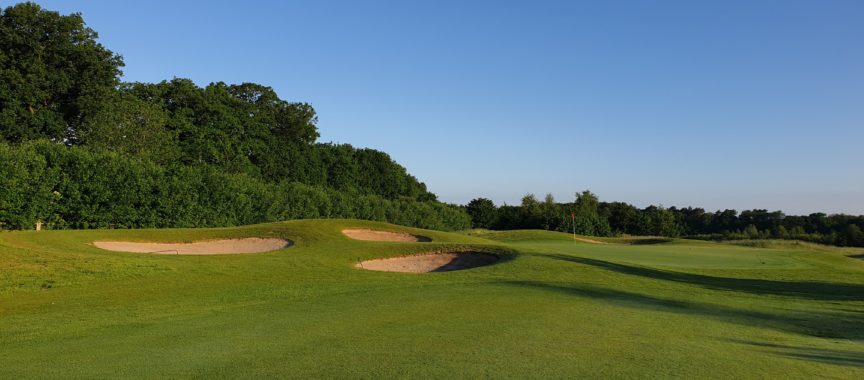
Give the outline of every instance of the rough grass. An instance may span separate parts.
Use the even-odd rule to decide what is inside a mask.
[[[287,222],[226,229],[109,231],[0,232],[0,378],[247,378],[251,377],[336,378],[577,378],[863,378],[864,366],[864,261],[804,246],[757,248],[706,242],[678,241],[660,244],[590,244],[572,241],[572,235],[529,231],[465,235],[413,229],[369,222],[332,220]],[[87,244],[99,239],[173,242],[254,236],[290,238],[296,246],[265,254],[214,256],[162,256],[102,251]],[[509,257],[498,264],[465,271],[423,274],[375,272],[352,268],[358,260],[409,254],[455,247],[480,249]],[[433,243],[357,242],[341,235],[341,228],[379,228],[430,236]]]

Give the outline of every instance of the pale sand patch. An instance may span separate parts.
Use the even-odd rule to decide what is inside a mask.
[[[356,240],[373,241],[407,242],[431,242],[430,238],[423,236],[419,236],[406,233],[391,232],[366,229],[345,229],[341,232],[348,237]]]
[[[101,249],[124,252],[179,255],[211,255],[257,253],[272,251],[289,247],[292,243],[288,240],[273,238],[245,238],[241,239],[233,239],[202,241],[190,243],[155,243],[111,241],[94,241],[93,245]]]
[[[492,264],[500,259],[496,256],[491,254],[475,252],[444,252],[442,253],[432,253],[390,258],[368,260],[357,263],[355,267],[369,270],[393,272],[423,273],[434,272],[442,272],[469,269]]]
[[[601,241],[585,238],[575,238],[575,240],[587,243],[594,244],[609,244],[609,243]]]

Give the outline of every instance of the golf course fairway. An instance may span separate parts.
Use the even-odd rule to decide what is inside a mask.
[[[446,233],[357,220],[307,220],[218,229],[119,230],[0,232],[0,378],[430,378],[832,378],[845,379],[864,378],[864,260],[853,257],[862,251],[783,243],[762,248],[688,240],[632,239],[576,240],[569,234],[535,231]],[[292,243],[284,248],[262,253],[215,255],[177,255],[106,251],[93,245],[94,240],[179,244],[245,238],[281,239]],[[368,270],[356,266],[362,261],[440,252],[470,252],[497,256],[493,263],[471,269],[426,273],[403,273]],[[426,237],[428,241],[359,241],[342,234],[344,229],[372,230]]]

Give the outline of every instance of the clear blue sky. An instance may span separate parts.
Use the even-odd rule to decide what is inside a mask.
[[[45,7],[65,13],[81,11],[89,25],[100,33],[100,42],[126,58],[125,80],[150,82],[184,76],[204,85],[213,81],[262,83],[273,87],[283,99],[311,102],[319,113],[320,139],[387,151],[445,201],[462,203],[479,196],[513,204],[525,193],[554,194],[559,201],[571,200],[575,191],[590,189],[606,201],[626,201],[642,207],[652,204],[744,209],[755,208],[782,209],[788,213],[835,212],[864,213],[864,1],[584,1],[540,2],[394,1],[390,2],[270,1],[37,1]]]

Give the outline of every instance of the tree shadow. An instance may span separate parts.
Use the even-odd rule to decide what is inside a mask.
[[[691,284],[710,289],[743,292],[760,295],[773,295],[793,297],[816,300],[843,300],[847,301],[864,300],[864,285],[859,284],[806,281],[781,281],[758,279],[748,279],[720,277],[663,270],[631,265],[622,264],[599,260],[556,254],[540,254],[539,256],[565,261],[588,265],[620,273],[661,280]]]
[[[742,309],[713,304],[663,298],[642,294],[582,284],[569,284],[534,281],[504,281],[503,284],[537,289],[585,298],[594,299],[626,307],[648,309],[679,314],[702,316],[747,326],[772,329],[784,332],[827,338],[858,339],[864,338],[864,316],[846,313],[808,312],[770,312]]]
[[[857,367],[864,367],[864,353],[845,350],[837,350],[798,346],[794,346],[729,339],[730,342],[763,348],[767,351],[778,356],[794,359],[812,361],[829,364]]]
[[[673,240],[669,238],[635,238],[628,242],[631,245],[645,245],[662,244],[672,242]]]

